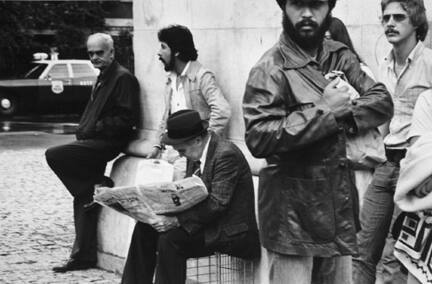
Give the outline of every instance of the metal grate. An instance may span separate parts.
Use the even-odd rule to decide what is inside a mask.
[[[237,284],[248,283],[246,284],[254,283],[254,264],[253,262],[222,254],[216,254],[206,257],[188,259],[187,266],[187,284],[208,284]]]

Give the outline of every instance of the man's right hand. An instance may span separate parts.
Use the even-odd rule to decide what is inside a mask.
[[[154,146],[152,150],[153,151],[148,154],[147,154],[146,158],[156,159],[160,159],[161,158],[162,150],[158,147]]]
[[[349,89],[347,86],[337,87],[338,83],[339,85],[340,78],[336,78],[328,84],[324,90],[323,94],[323,98],[332,111],[335,111],[341,108],[345,108],[346,106],[350,101]]]

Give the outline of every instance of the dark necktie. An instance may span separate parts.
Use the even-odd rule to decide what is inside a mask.
[[[193,171],[193,175],[195,175],[199,177],[201,177],[201,170],[200,166],[201,164],[200,160],[193,162],[193,166],[192,167]]]
[[[94,87],[91,94],[91,100],[93,101],[95,99],[96,93],[100,87],[101,85],[101,81],[98,79],[94,86]]]

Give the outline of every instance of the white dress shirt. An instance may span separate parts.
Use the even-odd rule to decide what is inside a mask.
[[[187,109],[186,101],[184,92],[183,83],[183,79],[185,76],[190,64],[190,60],[186,65],[180,76],[176,76],[178,75],[174,72],[171,72],[170,76],[171,78],[172,97],[171,98],[171,109],[170,107],[171,113],[172,113],[176,112],[180,110]]]

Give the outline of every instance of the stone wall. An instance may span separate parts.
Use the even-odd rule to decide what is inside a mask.
[[[156,127],[161,117],[163,108],[163,86],[165,82],[165,74],[162,64],[158,61],[157,52],[159,45],[157,38],[157,31],[161,28],[173,23],[185,25],[191,29],[199,55],[199,60],[207,67],[214,71],[217,79],[233,108],[233,116],[229,129],[229,137],[233,140],[243,141],[244,126],[241,111],[241,104],[245,83],[250,69],[263,53],[277,41],[281,30],[281,10],[274,0],[142,0],[133,2],[134,20],[134,46],[136,73],[143,91],[143,110],[144,127],[143,138],[151,134]],[[349,29],[355,48],[372,70],[376,71],[377,61],[385,56],[390,49],[383,34],[379,19],[381,12],[378,0],[339,0],[332,14],[343,20]],[[432,1],[426,0],[426,4],[429,18],[432,19]],[[431,37],[427,37],[426,44],[430,45]]]

